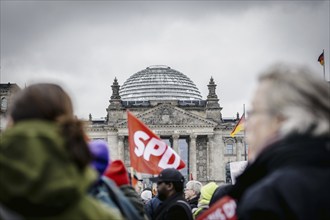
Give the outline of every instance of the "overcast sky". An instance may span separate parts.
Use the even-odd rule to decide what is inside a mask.
[[[166,65],[188,76],[196,84],[205,100],[208,92],[207,85],[212,75],[217,85],[217,92],[224,117],[235,117],[237,111],[242,113],[244,103],[249,109],[249,102],[255,87],[258,74],[275,62],[286,62],[306,65],[323,79],[323,68],[316,60],[324,48],[326,61],[326,79],[329,80],[329,1],[5,1],[1,0],[1,83],[17,83],[21,88],[36,82],[55,82],[63,86],[72,97],[78,117],[87,119],[90,112],[94,118],[106,117],[106,111],[112,91],[111,86],[116,76],[121,86],[129,76],[152,65]]]

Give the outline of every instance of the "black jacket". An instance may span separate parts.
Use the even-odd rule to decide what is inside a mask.
[[[155,212],[153,219],[160,220],[171,220],[175,219],[184,220],[191,220],[193,219],[192,214],[190,207],[190,206],[186,201],[183,196],[182,193],[177,193],[172,196],[164,201],[161,205],[159,205]]]
[[[307,219],[330,219],[330,192],[329,188],[330,180],[330,137],[316,138],[295,135],[277,142],[266,148],[252,164],[248,166],[241,176],[237,180],[236,184],[228,194],[237,200],[237,214],[239,219],[298,219],[302,220]]]
[[[198,202],[200,195],[199,193],[198,195],[191,199],[192,200],[187,200],[187,201],[189,204],[191,208],[191,209],[196,208],[197,208]]]
[[[159,196],[155,196],[155,197],[148,201],[146,205],[145,206],[145,211],[149,219],[152,219],[157,208],[162,202],[161,201],[158,197]]]

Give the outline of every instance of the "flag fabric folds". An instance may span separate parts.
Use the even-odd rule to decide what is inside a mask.
[[[318,62],[322,65],[324,65],[324,52],[322,52],[322,53],[318,58]]]
[[[231,133],[230,136],[233,137],[239,132],[243,130],[244,130],[245,126],[245,113],[244,113],[234,128]]]
[[[179,155],[170,147],[168,146],[142,122],[131,113],[132,112],[127,111],[128,137],[130,152],[130,156],[131,166],[138,172],[155,175],[158,175],[162,170],[166,168],[170,168],[181,169],[185,167],[185,163],[181,159]]]

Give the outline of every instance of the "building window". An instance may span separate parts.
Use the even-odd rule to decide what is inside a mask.
[[[166,143],[166,145],[172,147],[172,139],[169,137],[168,137],[161,138],[162,141]]]
[[[233,155],[234,153],[234,148],[232,143],[227,143],[226,145],[225,154],[228,155]]]
[[[8,106],[7,99],[4,97],[2,97],[1,100],[1,109],[2,111],[6,111],[7,109],[7,104]]]
[[[185,168],[181,169],[180,171],[186,180],[189,180],[189,173],[188,175],[189,169],[189,154],[188,143],[188,139],[184,137],[180,137],[178,140],[178,152],[176,152],[184,162],[186,164]],[[162,141],[164,141],[168,146],[172,148],[173,146],[173,142],[172,137],[161,137]]]
[[[230,183],[232,183],[230,169],[230,162],[227,162],[225,165],[225,175],[226,183],[232,184]]]
[[[185,168],[181,169],[180,171],[187,181],[189,180],[189,169],[188,171],[189,165],[189,155],[188,144],[188,140],[185,138],[181,138],[177,141],[179,141],[179,148],[178,153],[183,161],[184,161],[186,165]]]

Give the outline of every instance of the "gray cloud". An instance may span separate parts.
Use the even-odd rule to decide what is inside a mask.
[[[78,116],[87,118],[89,112],[98,117],[103,117],[111,94],[111,86],[115,76],[121,85],[132,74],[154,64],[164,64],[184,73],[195,82],[205,99],[207,92],[207,85],[212,75],[218,85],[217,89],[224,116],[234,117],[237,111],[242,112],[242,104],[248,104],[254,86],[257,74],[271,64],[280,61],[307,65],[322,77],[322,68],[316,60],[324,48],[328,58],[329,46],[329,1],[233,1],[155,1],[45,1],[1,1],[1,82],[17,82],[20,86],[40,81],[51,81],[60,83],[68,90],[74,99]]]

